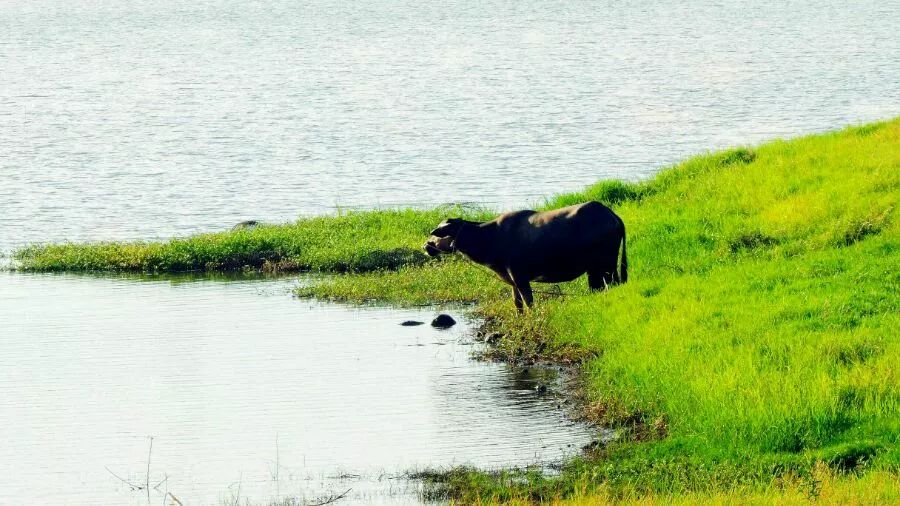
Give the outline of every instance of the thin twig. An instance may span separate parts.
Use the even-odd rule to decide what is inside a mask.
[[[126,484],[134,490],[142,490],[143,488],[142,486],[136,485],[121,477],[116,474],[107,467],[105,465],[105,469],[112,475],[121,481]]]
[[[175,497],[171,492],[167,492],[167,495],[172,498],[172,500],[180,506],[183,506],[182,502]]]
[[[153,436],[148,436],[150,441],[149,444],[147,464],[146,478],[145,485],[147,492],[148,505],[150,503],[150,472],[152,451],[153,441]]]
[[[349,488],[341,494],[335,496],[331,496],[327,498],[322,502],[314,503],[307,504],[306,506],[323,506],[337,501],[345,497],[353,488]]]
[[[237,493],[235,500],[235,506],[239,506],[240,501],[240,497],[242,485],[242,478],[243,472],[241,471],[239,479],[239,481]]]
[[[152,451],[153,441],[153,436],[148,436],[149,438],[148,458],[147,460],[146,483],[149,488],[149,481],[151,462]]]
[[[280,483],[279,479],[280,469],[280,459],[278,439],[278,433],[276,432],[275,444],[276,448],[276,463],[275,476],[274,476],[276,484],[276,498],[280,498]]]
[[[160,485],[167,482],[168,478],[169,478],[167,474],[166,474],[164,479],[157,483],[153,488],[154,490],[158,490]]]

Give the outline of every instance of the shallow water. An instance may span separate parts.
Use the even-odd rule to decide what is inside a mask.
[[[111,473],[134,483],[145,483],[150,435],[153,439],[149,480],[153,483],[169,478],[150,498],[161,505],[166,487],[185,504],[216,504],[236,496],[257,503],[288,496],[310,499],[351,489],[344,503],[417,502],[416,487],[402,478],[403,471],[467,463],[487,467],[545,464],[575,453],[596,433],[567,419],[555,396],[537,394],[537,384],[554,384],[553,375],[472,360],[466,321],[447,331],[398,325],[403,319],[429,320],[436,312],[430,308],[404,310],[350,307],[293,299],[287,291],[297,280],[154,279],[0,273],[0,504],[147,504],[145,493],[133,491]]]
[[[473,201],[505,208],[522,206],[549,193],[576,189],[602,178],[641,179],[674,160],[710,149],[821,130],[900,114],[899,2],[876,0],[665,2],[524,1],[448,2],[179,0],[152,2],[91,2],[72,0],[4,1],[0,16],[0,251],[33,241],[154,238],[221,229],[248,218],[277,221],[344,208]]]

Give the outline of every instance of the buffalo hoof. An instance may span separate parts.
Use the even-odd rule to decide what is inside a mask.
[[[443,329],[449,328],[455,325],[457,323],[453,318],[446,314],[440,314],[431,321],[431,326],[436,328]]]
[[[407,321],[404,321],[399,325],[404,326],[415,326],[422,325],[425,323],[421,321],[409,320],[405,320]]]

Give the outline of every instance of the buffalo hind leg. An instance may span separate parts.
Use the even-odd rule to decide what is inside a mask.
[[[591,291],[602,290],[607,289],[617,282],[617,277],[615,271],[615,266],[610,267],[600,268],[588,271],[588,284]]]

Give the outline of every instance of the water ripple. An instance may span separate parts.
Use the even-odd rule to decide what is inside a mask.
[[[454,201],[494,202],[500,208],[521,207],[549,193],[576,189],[602,178],[640,179],[675,160],[710,149],[821,130],[900,114],[900,39],[894,32],[900,9],[898,2],[815,0],[799,6],[769,0],[752,4],[736,1],[605,5],[593,2],[431,3],[245,2],[230,0],[175,0],[148,5],[38,0],[6,4],[0,13],[4,34],[0,135],[0,195],[15,195],[0,201],[0,251],[37,241],[165,237],[226,228],[248,217],[277,222],[333,209],[395,205],[431,205]]]

